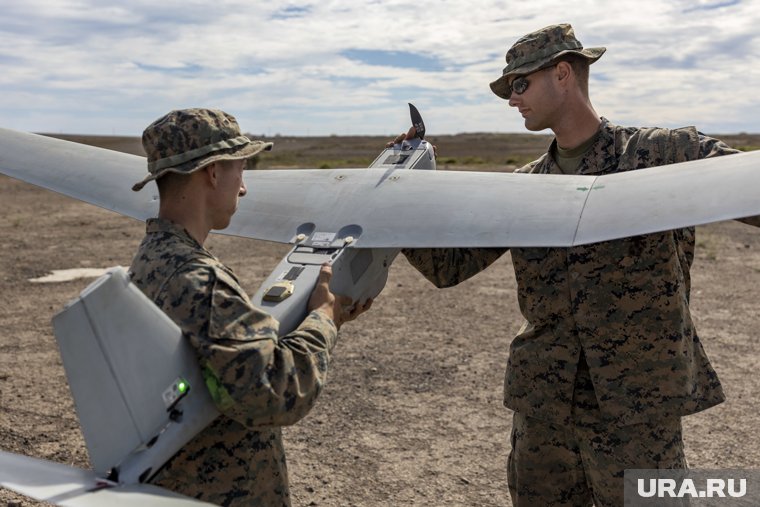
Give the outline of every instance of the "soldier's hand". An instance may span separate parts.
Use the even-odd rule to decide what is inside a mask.
[[[416,134],[416,129],[413,125],[407,132],[403,132],[391,141],[385,144],[387,148],[389,148],[396,144],[398,144],[406,140],[413,139]]]
[[[353,320],[366,311],[370,309],[373,301],[371,298],[367,300],[362,304],[356,303],[346,296],[338,295],[336,297],[336,318],[335,322],[338,327],[344,323]],[[339,320],[341,324],[337,324]]]
[[[386,143],[386,148],[390,148],[397,144],[401,143],[405,140],[409,140],[415,137],[417,132],[415,127],[413,125],[407,132],[403,132],[400,134],[393,140]],[[437,146],[433,145],[434,156],[437,156]]]
[[[335,322],[335,314],[334,310],[336,302],[335,295],[329,290],[329,284],[332,274],[332,269],[328,264],[323,264],[320,270],[316,285],[310,297],[307,307],[309,311],[320,311],[324,313]]]
[[[371,299],[361,305],[353,303],[351,299],[345,296],[337,296],[330,291],[329,285],[332,274],[332,269],[328,264],[322,265],[316,285],[310,297],[308,308],[309,311],[320,311],[327,315],[335,323],[337,328],[340,328],[343,323],[354,319],[359,315],[369,309],[372,303]]]

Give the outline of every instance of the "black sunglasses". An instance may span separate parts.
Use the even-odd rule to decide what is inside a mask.
[[[558,63],[555,62],[540,68],[534,71],[529,74],[515,78],[512,82],[508,87],[507,100],[511,97],[512,92],[516,93],[517,95],[521,95],[527,90],[530,83],[527,76],[529,76],[546,69],[554,66]]]
[[[511,98],[511,94],[514,92],[515,94],[520,95],[524,93],[527,89],[529,85],[529,82],[526,76],[521,76],[514,79],[511,84],[508,85],[507,99]]]

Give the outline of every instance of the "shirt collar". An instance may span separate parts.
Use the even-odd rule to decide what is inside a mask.
[[[162,218],[151,218],[146,221],[146,233],[163,233],[172,235],[176,237],[182,242],[197,249],[206,250],[197,240],[195,240],[185,228],[169,220]]]
[[[589,148],[580,163],[578,175],[593,175],[605,173],[609,171],[609,166],[617,164],[614,130],[614,126],[606,118],[602,117],[596,140]],[[548,152],[542,173],[562,173],[552,155],[555,151],[557,143],[555,138],[552,142]]]

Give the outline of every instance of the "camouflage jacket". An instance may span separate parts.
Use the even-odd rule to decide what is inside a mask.
[[[505,380],[504,403],[509,408],[537,418],[567,424],[571,419],[574,389],[579,363],[587,364],[602,417],[623,425],[639,423],[655,417],[681,416],[702,410],[724,401],[721,385],[700,343],[689,312],[690,267],[694,257],[695,233],[693,227],[568,248],[512,248],[511,252],[518,288],[518,303],[526,321],[511,345]],[[673,130],[654,128],[622,128],[603,120],[598,139],[584,156],[579,167],[579,174],[606,174],[737,152],[721,142],[701,135],[692,127]],[[507,249],[417,249],[403,251],[411,263],[438,287],[451,286],[479,272],[501,255]],[[516,172],[527,173],[562,173],[551,155],[553,146],[545,155]]]
[[[312,312],[293,333],[278,339],[278,322],[265,312],[254,307],[233,273],[180,227],[166,220],[152,219],[147,221],[147,231],[130,268],[132,281],[180,327],[196,351],[209,390],[222,415],[177,453],[159,472],[152,482],[187,495],[223,505],[290,505],[285,459],[279,426],[295,423],[310,410],[326,380],[327,366],[338,335],[334,323],[320,312]]]

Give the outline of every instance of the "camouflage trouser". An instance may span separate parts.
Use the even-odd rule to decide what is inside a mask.
[[[161,487],[220,506],[229,507],[287,507],[291,505],[281,428],[266,428],[258,431],[250,430],[230,418],[220,416],[177,453],[156,475],[150,482]]]
[[[537,506],[584,506],[610,507],[623,505],[623,481],[625,469],[679,469],[688,467],[684,455],[680,417],[626,426],[616,426],[602,420],[592,389],[576,389],[573,422],[569,425],[554,424],[518,413],[514,413],[511,440],[512,449],[508,461],[508,483],[514,507]]]

